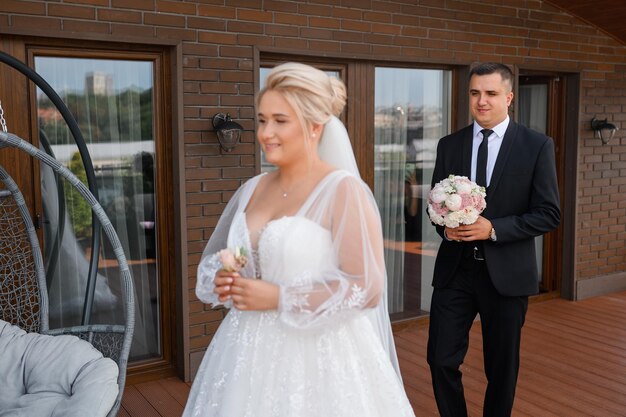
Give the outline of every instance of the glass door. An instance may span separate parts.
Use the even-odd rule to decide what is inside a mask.
[[[120,238],[134,278],[136,293],[136,325],[130,360],[134,361],[160,357],[162,353],[160,327],[160,294],[157,265],[155,183],[154,96],[154,63],[148,60],[106,59],[36,55],[34,59],[35,70],[56,90],[75,117],[84,136],[92,161],[98,186],[99,200]],[[91,255],[91,212],[86,202],[67,185],[58,188],[51,170],[41,168],[42,196],[45,220],[44,241],[46,249],[56,247],[58,256],[63,261],[54,263],[54,268],[47,271],[49,281],[51,328],[80,323],[89,259]],[[37,90],[37,116],[41,145],[49,148],[55,157],[86,183],[86,174],[74,140],[55,107],[41,91]],[[119,288],[113,288],[109,284],[117,281],[108,277],[118,272],[112,249],[105,242],[100,258],[95,297],[93,322],[110,322],[122,308]]]
[[[374,193],[381,212],[385,242],[385,256],[389,282],[388,287],[389,310],[394,320],[408,318],[426,314],[430,309],[432,275],[440,238],[431,224],[426,213],[426,203],[436,156],[436,150],[439,139],[449,133],[451,126],[451,72],[444,70],[376,67],[375,71],[374,158]]]

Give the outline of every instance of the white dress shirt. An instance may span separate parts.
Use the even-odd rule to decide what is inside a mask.
[[[508,127],[510,120],[508,115],[505,120],[500,123],[493,128],[493,132],[488,139],[488,149],[487,172],[487,186],[489,186],[496,161],[503,139],[505,133]],[[481,131],[483,128],[474,120],[473,127],[473,142],[471,166],[471,180],[476,182],[476,174],[478,149],[483,139]]]

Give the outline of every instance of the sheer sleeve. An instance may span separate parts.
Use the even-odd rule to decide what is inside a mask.
[[[332,249],[329,255],[334,258],[332,262],[325,263],[320,269],[301,272],[298,277],[293,277],[280,287],[279,311],[282,321],[293,327],[306,328],[320,325],[337,318],[337,314],[348,315],[377,306],[381,302],[385,284],[385,271],[382,232],[378,210],[374,198],[369,189],[361,180],[347,174],[333,187],[326,187],[325,191],[319,196],[307,216],[330,230],[332,238]]]
[[[235,217],[237,214],[242,212],[253,191],[260,176],[256,176],[247,182],[237,190],[230,200],[219,219],[214,231],[211,236],[203,252],[197,271],[197,279],[195,291],[197,298],[205,303],[210,304],[214,307],[222,305],[226,307],[230,308],[232,304],[230,300],[225,303],[220,302],[217,295],[213,291],[215,287],[214,282],[215,274],[222,266],[221,262],[217,253],[221,250],[229,247],[233,248],[239,246],[249,250],[249,241],[245,232],[231,231]],[[250,276],[254,276],[253,267],[253,263],[249,262],[247,266],[241,272]]]
[[[203,257],[198,267],[197,280],[195,292],[198,299],[206,304],[211,304],[213,308],[223,305],[230,308],[233,301],[229,300],[225,303],[220,302],[217,295],[213,291],[215,286],[213,281],[216,273],[222,266],[217,253],[213,253],[208,256]]]

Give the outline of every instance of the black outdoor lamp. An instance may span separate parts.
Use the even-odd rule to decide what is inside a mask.
[[[240,140],[241,134],[243,127],[238,123],[233,121],[228,113],[218,113],[213,116],[212,123],[215,132],[221,147],[226,152],[231,152]]]
[[[607,119],[600,120],[595,118],[595,115],[591,120],[591,129],[598,135],[604,145],[608,143],[618,129],[618,127],[612,123],[609,123]]]

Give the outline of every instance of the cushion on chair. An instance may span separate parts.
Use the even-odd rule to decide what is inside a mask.
[[[74,336],[66,335],[52,336],[26,332],[0,319],[0,417],[105,417],[114,404],[118,391],[118,368],[113,360],[106,358],[89,343]]]

